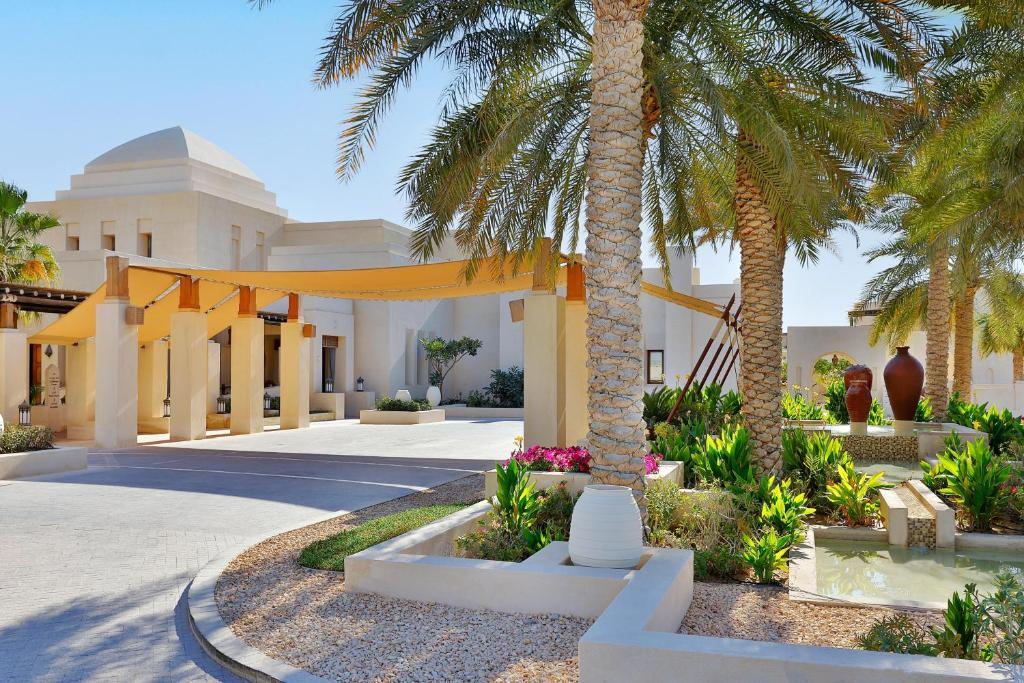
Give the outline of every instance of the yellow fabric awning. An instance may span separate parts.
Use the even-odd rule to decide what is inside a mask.
[[[172,289],[181,275],[201,280],[199,288],[200,310],[208,314],[208,336],[213,336],[229,326],[237,315],[237,289],[242,286],[255,288],[257,308],[268,306],[289,293],[330,298],[373,300],[436,300],[497,294],[532,289],[533,271],[515,272],[511,260],[484,259],[480,261],[474,278],[467,283],[464,276],[469,261],[461,261],[367,269],[324,271],[234,271],[130,266],[128,275],[131,304],[146,309],[139,337],[142,345],[170,334],[170,316],[178,310],[178,294]],[[70,312],[31,338],[32,343],[73,343],[95,335],[95,306],[105,298],[102,286]],[[645,293],[714,317],[722,316],[722,306],[644,282],[641,287]],[[562,266],[557,270],[556,284],[565,285],[567,271]]]

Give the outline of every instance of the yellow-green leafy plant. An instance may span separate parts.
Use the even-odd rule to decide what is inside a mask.
[[[744,535],[743,539],[744,547],[741,557],[749,566],[756,581],[760,583],[768,583],[773,581],[776,573],[785,570],[787,563],[787,555],[793,541],[791,537],[787,535],[779,536],[774,529],[769,529],[756,536]]]
[[[872,524],[877,516],[879,505],[877,501],[878,491],[885,486],[883,479],[884,473],[880,472],[873,475],[857,472],[852,464],[848,463],[838,470],[839,480],[827,486],[827,498],[848,526],[862,526]]]
[[[997,456],[985,441],[979,439],[968,443],[960,452],[949,448],[938,455],[937,470],[932,482],[942,485],[938,491],[953,501],[966,528],[988,530],[991,526],[992,518],[1002,509],[1008,492],[1004,486],[1012,474],[1012,468]]]

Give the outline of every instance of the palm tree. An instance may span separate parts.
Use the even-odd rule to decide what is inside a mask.
[[[55,280],[59,274],[59,267],[50,248],[36,241],[43,232],[60,224],[58,219],[49,215],[25,211],[23,208],[27,200],[27,192],[7,182],[0,181],[0,281],[23,283],[47,282]]]
[[[642,321],[640,302],[642,269],[641,250],[641,190],[644,155],[642,147],[642,118],[644,19],[648,0],[594,0],[594,22],[592,46],[590,128],[590,154],[587,166],[586,261],[588,365],[590,369],[588,397],[590,420],[587,442],[595,464],[590,471],[597,482],[630,486],[642,507],[645,482],[646,427],[643,418],[643,390]]]
[[[864,91],[863,60],[892,71],[913,60],[913,39],[927,35],[931,24],[910,0],[855,0],[824,11],[765,0],[667,0],[650,5],[633,3],[643,24],[640,135],[616,135],[614,169],[642,199],[642,212],[652,231],[652,251],[666,266],[669,247],[735,240],[741,248],[748,344],[741,370],[746,414],[763,468],[778,467],[781,342],[781,271],[788,245],[806,262],[831,244],[829,232],[842,217],[857,217],[864,176],[880,171],[886,128],[875,114],[889,99]],[[426,147],[412,160],[399,179],[417,229],[411,246],[418,257],[429,258],[450,231],[466,255],[528,257],[538,238],[551,229],[554,245],[576,251],[582,206],[604,196],[612,176],[595,176],[596,121],[591,105],[598,56],[597,13],[609,7],[580,0],[552,4],[538,0],[499,5],[481,0],[411,0],[402,3],[356,0],[342,12],[324,46],[316,80],[323,87],[362,74],[372,74],[341,136],[339,174],[354,174],[397,92],[429,57],[441,59],[453,73],[439,123]],[[634,316],[632,286],[639,246],[622,232],[615,256],[625,290],[614,319]],[[629,395],[600,395],[604,410],[636,420],[636,429],[619,425],[630,445],[642,432],[639,405]],[[633,203],[624,203],[608,219],[620,226],[633,222]],[[640,446],[621,447],[615,467],[633,462]],[[618,146],[635,143],[642,174],[634,188],[635,157]],[[641,383],[640,373],[624,369],[617,381]],[[599,215],[589,208],[587,221],[600,231]],[[597,242],[587,242],[591,257],[601,258]],[[618,352],[631,358],[633,346]]]
[[[1012,355],[1012,378],[1013,382],[1024,381],[1024,282],[1017,276],[996,279],[988,285],[985,291],[989,310],[977,318],[980,353],[986,357],[992,354],[1008,353]]]

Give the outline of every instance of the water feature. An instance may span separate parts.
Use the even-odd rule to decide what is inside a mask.
[[[974,549],[944,549],[906,548],[880,543],[819,538],[815,544],[816,593],[841,600],[879,604],[913,604],[930,607],[944,607],[948,598],[953,592],[962,590],[967,583],[976,583],[981,593],[991,592],[996,574],[1008,571],[1024,577],[1024,556],[1021,552]]]

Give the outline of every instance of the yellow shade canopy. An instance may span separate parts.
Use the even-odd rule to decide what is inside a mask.
[[[181,276],[199,280],[199,310],[207,314],[209,338],[227,328],[238,315],[237,289],[241,286],[255,289],[257,309],[268,306],[290,293],[329,298],[375,300],[434,300],[487,295],[532,289],[533,271],[516,271],[510,259],[503,262],[493,258],[480,260],[474,277],[469,281],[464,277],[470,262],[460,261],[380,268],[326,271],[234,271],[130,266],[128,275],[130,303],[145,309],[144,321],[139,332],[139,343],[144,344],[170,335],[170,317],[178,310],[177,284]],[[105,292],[102,286],[77,307],[31,338],[32,343],[71,344],[95,335],[95,307],[104,300]],[[643,282],[643,292],[713,317],[721,316],[722,308],[710,302]],[[559,267],[554,284],[563,285],[566,280],[566,269]]]

